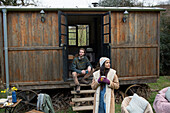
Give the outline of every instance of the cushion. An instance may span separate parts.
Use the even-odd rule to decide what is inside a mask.
[[[125,108],[127,109],[129,113],[143,113],[145,111],[146,107],[148,104],[148,102],[144,99],[141,97],[139,97],[135,92],[130,102],[129,101],[129,105]]]
[[[170,102],[170,87],[168,87],[168,89],[165,94],[166,99]]]
[[[164,88],[158,92],[161,94],[165,94],[168,89],[168,87]]]

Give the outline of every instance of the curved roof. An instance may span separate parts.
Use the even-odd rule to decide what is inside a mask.
[[[26,6],[28,7],[23,6],[19,7],[21,6],[0,6],[0,10],[5,9],[7,9],[7,11],[40,11],[42,9],[46,11],[59,11],[57,10],[64,11],[125,11],[123,10],[132,11],[164,11],[167,9],[156,7],[100,7],[84,8],[58,8],[52,7],[48,8],[46,7],[42,7]]]

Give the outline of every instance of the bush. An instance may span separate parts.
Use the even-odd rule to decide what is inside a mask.
[[[169,75],[170,73],[170,69],[169,71],[170,67],[170,17],[169,17],[164,14],[163,13],[161,17],[160,28],[160,74],[163,75]]]

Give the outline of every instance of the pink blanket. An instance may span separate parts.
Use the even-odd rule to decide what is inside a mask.
[[[166,88],[162,89],[160,92],[159,90],[159,94],[156,95],[153,105],[153,109],[154,108],[156,113],[170,113],[170,102],[168,102],[168,101],[165,97],[165,92],[166,92],[168,88]]]

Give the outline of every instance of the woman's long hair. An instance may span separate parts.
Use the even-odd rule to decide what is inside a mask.
[[[102,66],[100,68],[100,76],[106,76],[106,78],[108,73],[110,69],[111,68],[105,68],[105,61]]]
[[[105,68],[105,61],[102,66],[100,68],[100,76],[105,76],[106,78],[108,73],[110,69],[111,68]],[[103,87],[104,89],[105,84],[101,84],[101,90],[103,90]]]

